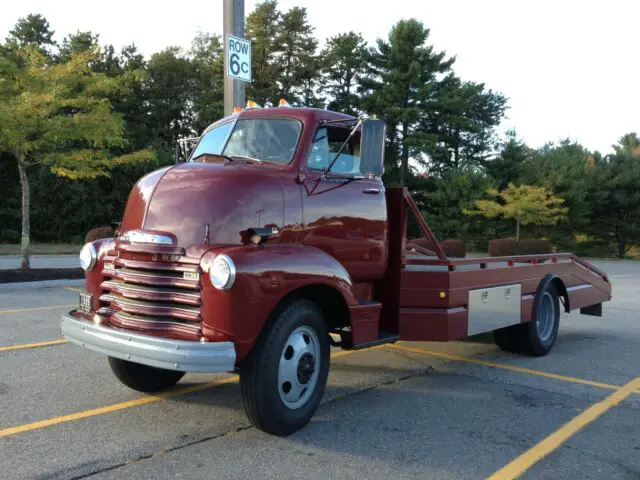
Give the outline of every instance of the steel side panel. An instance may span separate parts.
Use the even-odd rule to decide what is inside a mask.
[[[521,292],[521,286],[519,284],[479,289],[469,291],[469,304],[467,332],[469,336],[490,331],[515,324],[520,323],[521,319],[521,307],[522,303]]]

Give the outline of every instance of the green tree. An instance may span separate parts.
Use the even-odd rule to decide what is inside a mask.
[[[421,131],[436,137],[436,143],[430,155],[434,167],[439,170],[454,169],[464,165],[471,166],[483,166],[497,141],[495,131],[503,116],[506,108],[506,98],[502,95],[486,89],[484,84],[463,81],[451,73],[438,82],[433,99],[421,124]]]
[[[594,186],[587,200],[592,205],[593,211],[588,230],[593,237],[603,239],[615,244],[618,257],[623,259],[631,246],[640,244],[640,139],[636,133],[630,133],[621,137],[618,144],[614,146],[615,153],[606,157],[602,161],[597,163],[594,172]]]
[[[303,59],[301,67],[298,73],[298,84],[295,88],[296,95],[298,96],[299,102],[302,106],[317,108],[323,108],[326,102],[322,92],[321,84],[322,78],[320,74],[322,67],[322,59],[321,55],[313,54],[308,54]]]
[[[425,113],[426,106],[433,96],[438,76],[449,72],[454,60],[446,58],[445,52],[435,52],[432,46],[427,45],[429,30],[420,22],[414,19],[400,21],[392,28],[387,41],[380,39],[368,55],[367,74],[361,81],[361,91],[364,95],[363,106],[369,113],[375,114],[386,120],[388,127],[388,172],[396,175],[399,160],[399,184],[404,185],[407,180],[410,157],[420,159],[427,146],[433,143],[433,138],[419,131],[419,124]]]
[[[320,65],[316,58],[316,53],[318,42],[313,35],[314,28],[310,25],[308,21],[306,8],[294,7],[287,12],[283,14],[278,29],[278,36],[276,40],[279,50],[277,61],[280,66],[278,78],[279,90],[279,96],[286,99],[291,103],[302,103],[300,92],[304,79],[311,79],[318,76]],[[277,99],[272,99],[275,104]],[[308,91],[306,97],[310,97]]]
[[[486,192],[493,197],[498,197],[499,201],[491,200],[479,200],[475,201],[476,210],[463,210],[466,215],[481,215],[488,218],[500,217],[515,220],[516,224],[516,240],[520,239],[520,226],[529,224],[546,225],[554,225],[565,217],[568,208],[560,207],[565,201],[561,198],[555,197],[552,193],[543,187],[539,187],[528,185],[518,185],[511,184],[501,192],[495,189],[490,189]]]
[[[40,53],[49,59],[53,59],[54,55],[54,50],[57,45],[53,38],[54,33],[45,17],[39,14],[30,14],[25,17],[19,18],[16,24],[7,37],[5,43],[0,49],[0,55],[7,57],[11,57],[15,62],[18,59],[17,54],[20,49],[30,46],[38,49]]]
[[[558,196],[564,199],[564,205],[569,209],[566,221],[551,230],[550,236],[554,244],[566,248],[570,246],[575,233],[583,231],[591,220],[593,204],[587,201],[587,197],[592,188],[601,188],[593,175],[594,156],[585,148],[576,142],[565,139],[557,144],[549,143],[534,152],[531,159],[526,163],[522,177],[522,183],[543,186]]]
[[[74,34],[70,34],[64,38],[62,44],[59,49],[59,57],[60,61],[65,62],[69,60],[74,54],[93,50],[99,46],[99,36],[89,31],[83,32],[78,31]]]
[[[222,41],[220,36],[203,33],[199,33],[193,40],[189,54],[194,70],[193,113],[194,117],[192,126],[194,133],[199,134],[209,125],[224,115],[224,62]]]
[[[506,139],[499,145],[499,152],[497,156],[489,161],[485,163],[486,172],[498,183],[498,191],[507,187],[509,183],[520,183],[524,174],[527,164],[532,158],[534,151],[528,147],[524,141],[518,138],[514,130],[509,130],[506,135]]]
[[[493,186],[494,182],[486,174],[470,169],[461,169],[450,170],[440,175],[429,178],[425,181],[415,181],[416,192],[412,194],[423,212],[436,236],[442,240],[449,238],[460,239],[466,241],[487,237],[487,221],[464,215],[463,212],[474,207],[475,201],[482,199],[485,191]]]
[[[261,105],[275,100],[278,95],[278,80],[280,69],[276,59],[280,48],[279,42],[281,37],[279,33],[282,14],[278,9],[277,0],[267,0],[256,5],[255,9],[247,16],[244,36],[252,41],[252,83],[246,87],[247,98],[255,101]]]
[[[21,269],[29,269],[30,213],[30,187],[28,173],[29,167],[37,164],[46,165],[52,173],[72,179],[93,178],[107,174],[114,165],[139,161],[153,155],[148,150],[113,158],[107,149],[123,145],[123,121],[112,110],[110,103],[104,96],[122,87],[118,82],[92,71],[91,64],[99,55],[94,51],[79,53],[63,64],[53,64],[35,47],[29,45],[16,52],[21,61],[17,64],[5,58],[0,61],[0,151],[10,152],[17,165],[22,193],[22,248]]]
[[[352,32],[337,35],[328,39],[327,43],[321,54],[323,63],[323,72],[326,78],[324,82],[324,91],[330,96],[329,109],[356,116],[360,105],[360,98],[357,94],[357,90],[361,77],[366,73],[367,49],[367,44],[360,34]]]
[[[193,121],[194,117],[193,106],[193,94],[195,79],[194,65],[179,47],[169,47],[151,56],[147,65],[148,80],[146,93],[152,118],[149,123],[149,133],[171,149],[179,138],[193,135]]]

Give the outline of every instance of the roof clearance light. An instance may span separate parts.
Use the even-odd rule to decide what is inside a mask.
[[[238,113],[242,112],[243,108],[239,106],[235,106],[233,111],[234,113]]]
[[[279,107],[290,107],[290,104],[283,98],[282,97],[279,101]]]
[[[255,102],[256,101],[251,100],[249,100],[246,105],[246,109],[262,108]]]

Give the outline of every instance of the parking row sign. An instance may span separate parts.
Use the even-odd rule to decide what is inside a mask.
[[[226,76],[232,78],[247,82],[251,82],[251,44],[250,40],[234,36],[228,35],[226,39],[227,59],[226,72]]]

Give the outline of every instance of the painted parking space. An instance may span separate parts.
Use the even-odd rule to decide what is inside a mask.
[[[487,335],[445,344],[401,342],[393,346],[335,355],[323,404],[308,427],[286,439],[271,437],[251,427],[242,408],[237,377],[230,374],[187,374],[170,395],[148,396],[128,389],[116,380],[103,356],[90,354],[59,339],[59,305],[74,304],[78,293],[67,289],[51,289],[21,298],[15,313],[0,314],[0,444],[0,468],[8,478],[94,478],[166,477],[199,478],[216,471],[216,478],[243,478],[249,470],[259,477],[426,478],[515,478],[516,472],[524,478],[632,478],[638,472],[637,433],[640,429],[640,394],[634,381],[640,374],[640,332],[636,318],[640,300],[625,294],[640,285],[640,273],[626,266],[613,277],[614,298],[601,319],[573,314],[564,316],[557,345],[548,357],[534,358],[501,353]],[[53,309],[26,310],[46,307],[45,299]],[[611,396],[625,394],[619,402]]]

